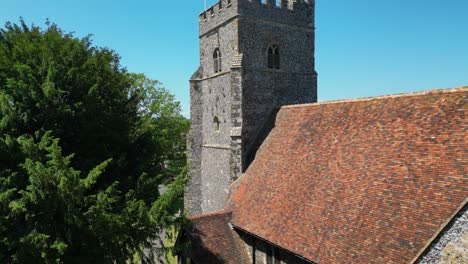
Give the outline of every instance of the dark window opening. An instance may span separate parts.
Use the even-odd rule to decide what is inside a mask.
[[[269,264],[279,264],[280,262],[279,253],[277,249],[275,247],[271,246],[267,246],[266,253],[266,263]]]
[[[284,0],[280,1],[279,7],[280,6],[282,8],[287,8],[288,6],[288,0]]]
[[[231,0],[227,0],[227,6],[229,7],[231,4]]]
[[[215,132],[219,132],[220,128],[220,122],[218,118],[218,117],[215,116],[214,119],[213,124],[214,122],[214,130]]]
[[[268,48],[268,68],[277,69],[281,68],[280,67],[280,59],[279,48],[275,45],[273,45]]]
[[[268,246],[266,252],[266,264],[273,264],[273,250],[271,246]]]
[[[214,73],[221,72],[222,68],[221,62],[222,64],[221,58],[221,54],[219,48],[216,48],[213,54],[214,68]]]

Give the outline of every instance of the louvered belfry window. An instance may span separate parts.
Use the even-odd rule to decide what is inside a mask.
[[[280,67],[280,58],[279,49],[277,45],[273,45],[268,48],[268,68],[277,69],[281,68]]]
[[[214,68],[214,73],[221,72],[222,68],[221,65],[221,54],[219,48],[216,48],[213,54]]]

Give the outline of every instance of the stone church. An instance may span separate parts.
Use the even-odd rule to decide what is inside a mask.
[[[315,29],[315,0],[222,0],[199,15],[200,66],[190,79],[191,113],[191,131],[189,137],[190,180],[185,193],[185,206],[191,217],[192,226],[181,233],[178,241],[190,243],[190,247],[178,258],[181,263],[450,263],[468,263],[468,176],[467,123],[465,119],[468,97],[468,87],[359,99],[317,103],[317,76],[314,57]]]

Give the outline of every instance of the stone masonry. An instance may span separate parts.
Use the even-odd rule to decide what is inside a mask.
[[[280,1],[278,7],[275,0],[222,0],[199,15],[200,66],[190,80],[191,110],[191,130],[188,145],[191,179],[185,193],[185,205],[191,216],[213,212],[222,209],[230,184],[245,171],[254,157],[257,148],[268,133],[277,108],[283,105],[291,104],[315,102],[317,97],[317,75],[315,70],[314,53],[315,36],[314,19],[315,4],[313,0]],[[268,49],[274,45],[279,51],[279,69],[268,67]],[[216,63],[214,57],[215,49],[219,49],[221,56],[220,69],[215,69]]]
[[[419,264],[424,264],[439,263],[443,264],[458,263],[468,263],[468,205],[465,205],[446,228],[446,230],[440,234],[438,238],[434,241],[425,253],[416,263]]]

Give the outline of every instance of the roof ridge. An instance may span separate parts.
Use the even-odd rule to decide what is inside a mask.
[[[396,98],[413,97],[430,95],[439,94],[446,94],[462,92],[468,92],[468,86],[458,86],[460,87],[450,88],[436,89],[426,90],[414,92],[393,94],[369,97],[342,99],[328,101],[311,103],[290,105],[285,105],[280,108],[289,108],[306,107],[313,106],[326,105],[346,103],[352,103],[373,101],[380,100]]]
[[[190,220],[197,220],[197,219],[213,217],[223,215],[232,213],[232,211],[221,210],[213,213],[205,214],[189,217]]]

